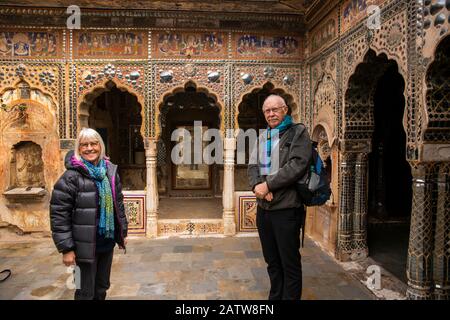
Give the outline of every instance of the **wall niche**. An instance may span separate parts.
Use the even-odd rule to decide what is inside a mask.
[[[45,189],[44,166],[42,158],[42,149],[40,145],[30,141],[22,141],[13,146],[11,151],[12,155],[10,165],[10,186],[4,194],[8,199],[41,199],[46,193]]]

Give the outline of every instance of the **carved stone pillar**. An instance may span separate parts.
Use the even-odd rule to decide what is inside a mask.
[[[224,165],[223,188],[223,215],[224,235],[231,236],[236,234],[235,212],[234,197],[234,165],[236,142],[236,138],[224,138]]]
[[[413,194],[411,220],[410,234],[407,263],[407,272],[408,284],[407,295],[408,299],[432,299],[433,245],[433,200],[432,198],[433,184],[430,180],[430,174],[431,172],[429,164],[412,164],[413,186]]]
[[[433,274],[435,287],[434,290],[434,298],[440,300],[450,300],[450,267],[449,263],[450,259],[450,179],[450,164],[441,164],[439,172],[437,187],[438,192],[436,206],[437,204],[436,217],[436,227],[434,243],[435,244],[434,255],[434,263]]]
[[[354,192],[355,186],[354,182],[355,172],[354,153],[341,153],[340,170],[340,186],[339,193],[340,191],[339,204],[339,219],[337,251],[337,258],[342,261],[347,261],[351,259],[350,257],[352,252],[352,241],[353,227],[352,218],[354,202]]]
[[[368,209],[367,200],[368,189],[367,180],[367,162],[368,160],[367,153],[358,153],[355,168],[355,184],[353,221],[353,245],[352,260],[362,259],[368,256],[367,235],[367,207]]]
[[[146,189],[146,205],[147,223],[146,236],[149,238],[153,238],[157,236],[158,231],[157,222],[158,200],[157,172],[157,139],[148,139],[147,147],[145,151],[146,157],[147,184]]]

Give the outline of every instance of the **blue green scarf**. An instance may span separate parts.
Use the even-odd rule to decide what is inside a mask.
[[[94,180],[99,193],[99,197],[100,217],[98,228],[98,234],[107,238],[114,239],[114,211],[112,191],[110,183],[108,178],[106,174],[107,170],[105,161],[103,159],[98,162],[97,166],[83,159],[81,160],[85,165],[90,175]]]
[[[264,158],[260,165],[260,170],[262,175],[268,175],[271,170],[271,161],[272,145],[272,141],[274,141],[273,145],[277,144],[279,139],[279,135],[280,135],[292,126],[293,122],[292,123],[292,118],[290,115],[286,115],[281,123],[276,127],[272,129],[268,126],[266,133],[266,146],[265,151],[263,154]]]

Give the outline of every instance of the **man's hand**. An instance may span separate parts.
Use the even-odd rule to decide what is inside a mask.
[[[259,184],[255,186],[254,191],[255,194],[257,198],[262,199],[269,193],[269,190],[266,182]]]
[[[273,193],[271,192],[269,192],[264,198],[266,201],[271,202],[273,199]]]
[[[75,251],[71,251],[64,254],[63,255],[63,261],[64,265],[68,266],[75,265],[75,260],[76,256],[74,252]]]

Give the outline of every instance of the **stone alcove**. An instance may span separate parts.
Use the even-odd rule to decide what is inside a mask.
[[[44,166],[42,155],[42,150],[41,146],[31,141],[22,141],[13,146],[11,151],[10,174],[10,185],[8,189],[4,194],[8,199],[25,199],[28,201],[31,199],[37,199],[41,198],[46,194],[45,189]]]
[[[4,105],[0,111],[0,173],[0,207],[4,209],[0,211],[0,219],[16,226],[26,232],[49,230],[48,210],[50,193],[56,181],[62,172],[62,159],[60,155],[59,140],[57,124],[57,106],[53,97],[38,88],[32,87],[24,80],[20,80],[13,88],[9,88],[0,94]]]

